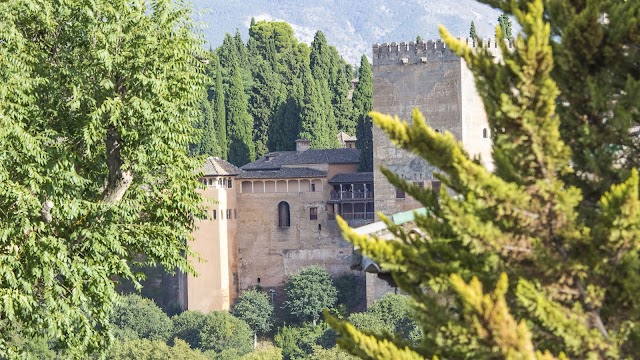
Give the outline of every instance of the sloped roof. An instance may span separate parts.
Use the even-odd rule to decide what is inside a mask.
[[[242,172],[239,168],[228,162],[218,157],[208,157],[202,167],[199,171],[202,171],[204,176],[233,176],[238,175]]]
[[[359,172],[355,173],[341,173],[336,175],[328,181],[330,183],[372,183],[374,179],[372,172]]]
[[[309,149],[301,152],[295,151],[284,151],[274,152],[267,154],[263,157],[251,163],[242,166],[241,169],[246,171],[263,170],[277,170],[286,165],[325,164],[356,164],[360,162],[359,149],[345,148],[339,149]]]
[[[241,179],[272,179],[295,178],[313,178],[326,177],[327,172],[319,170],[307,168],[290,168],[284,167],[278,170],[269,170],[247,171],[243,171],[241,175],[236,178]]]
[[[337,136],[339,141],[341,142],[350,141],[355,141],[358,139],[354,136],[351,136],[346,133],[342,132],[339,132]]]

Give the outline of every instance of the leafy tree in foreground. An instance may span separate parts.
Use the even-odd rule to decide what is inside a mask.
[[[204,88],[202,65],[198,60],[205,57],[199,40],[193,33],[187,9],[163,0],[109,0],[57,2],[25,0],[0,3],[0,184],[0,320],[0,357],[13,356],[22,349],[8,348],[6,334],[18,330],[26,339],[39,334],[52,340],[69,357],[80,357],[92,352],[104,352],[111,342],[109,321],[116,299],[113,279],[117,277],[138,283],[141,276],[131,270],[130,265],[138,261],[162,264],[166,269],[189,271],[187,242],[195,219],[203,214],[196,175],[193,170],[200,164],[187,156],[188,144],[193,143],[192,126]]]
[[[172,333],[173,328],[173,324],[171,320],[152,300],[143,298],[135,294],[122,296],[116,306],[112,319],[112,323],[120,329],[133,331],[137,338],[153,340],[167,341]]]
[[[337,291],[333,284],[330,276],[324,268],[317,266],[310,266],[289,277],[285,290],[287,299],[284,303],[284,308],[291,314],[295,316],[301,321],[312,320],[314,326],[325,308],[332,308],[335,304],[337,300]]]
[[[273,316],[274,310],[267,293],[252,289],[243,292],[234,303],[232,311],[233,315],[244,321],[250,326],[254,333],[254,349],[257,345],[257,334],[259,333],[264,334],[271,330],[273,323]]]
[[[640,2],[601,1],[597,2],[567,1],[550,3],[545,13],[542,1],[487,1],[516,17],[522,28],[513,50],[506,49],[501,31],[497,35],[504,60],[496,61],[487,50],[472,50],[442,29],[443,39],[452,50],[464,58],[473,73],[487,114],[493,142],[494,168],[492,173],[469,156],[449,133],[439,133],[428,127],[422,115],[415,110],[412,126],[385,115],[373,113],[374,121],[400,146],[421,156],[441,170],[439,177],[447,188],[435,194],[408,183],[388,170],[383,171],[391,183],[419,200],[428,210],[426,215],[417,215],[415,223],[426,236],[418,237],[384,219],[397,240],[391,241],[358,235],[341,221],[346,237],[384,268],[393,271],[397,284],[412,297],[424,335],[418,346],[356,330],[352,325],[330,318],[344,349],[364,358],[517,359],[588,359],[633,358],[640,352],[640,290],[638,280],[640,237],[640,206],[637,149],[633,146],[614,146],[610,137],[591,132],[599,127],[630,135],[639,124],[640,78],[637,67]],[[615,154],[616,163],[593,164],[607,157],[592,156],[588,162],[585,155],[606,150]],[[580,93],[559,95],[559,89],[571,89],[570,80],[590,84]],[[567,129],[580,118],[582,130]],[[604,190],[598,180],[610,182]],[[615,175],[600,169],[615,168]]]

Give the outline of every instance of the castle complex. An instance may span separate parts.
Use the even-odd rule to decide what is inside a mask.
[[[353,138],[339,134],[343,149],[309,149],[308,140],[297,140],[296,151],[273,152],[239,169],[221,159],[209,158],[203,169],[204,197],[213,201],[208,204],[208,218],[199,222],[192,247],[206,262],[193,262],[199,277],[182,277],[180,305],[185,309],[206,311],[228,309],[239,292],[257,286],[271,290],[278,304],[283,298],[282,288],[287,277],[310,265],[321,265],[334,275],[349,273],[364,275],[351,269],[352,246],[343,239],[335,220],[337,213],[355,227],[373,222],[377,211],[388,215],[421,207],[418,203],[388,183],[379,170],[380,166],[385,166],[409,180],[428,188],[440,187],[434,176],[436,169],[421,158],[395,147],[381,130],[373,127],[373,145],[374,173],[358,173],[359,151],[353,148]],[[486,166],[491,167],[491,142],[484,108],[475,88],[472,75],[462,59],[453,54],[441,41],[374,45],[373,50],[374,111],[396,115],[410,122],[412,109],[417,106],[427,118],[427,123],[438,131],[452,133],[469,154],[480,156]],[[380,283],[375,274],[366,274],[367,304],[388,290],[388,286]]]

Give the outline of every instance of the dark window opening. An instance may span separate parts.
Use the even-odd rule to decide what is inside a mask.
[[[483,128],[482,132],[483,138],[486,138],[484,139],[488,138],[488,132],[487,128]]]
[[[396,199],[404,199],[406,196],[404,191],[399,189],[396,189]]]
[[[316,191],[315,184],[312,183],[311,186],[311,192],[315,192]]]
[[[322,224],[318,224],[318,231],[321,231],[322,230],[321,225]]]
[[[310,220],[317,220],[317,207],[311,207],[310,210]]]
[[[261,280],[258,276],[257,281],[257,283],[260,284]]]
[[[290,227],[290,208],[288,203],[283,201],[278,204],[278,223],[279,227],[283,228]]]
[[[234,209],[234,219],[237,219],[237,209]]]
[[[232,219],[232,209],[227,209],[227,219]]]
[[[441,181],[437,180],[433,180],[431,186],[432,184],[432,190],[437,193],[439,193],[441,188]]]
[[[228,184],[228,188],[232,188],[232,179],[228,179],[228,183],[226,184]]]
[[[217,214],[216,210],[213,210],[212,214],[213,216],[213,220],[216,220],[217,216]]]

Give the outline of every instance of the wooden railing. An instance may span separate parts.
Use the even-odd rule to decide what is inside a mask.
[[[343,191],[337,192],[333,191],[332,193],[331,191],[331,200],[342,200],[365,199],[373,199],[374,195],[375,194],[371,191],[359,192],[347,191]]]

